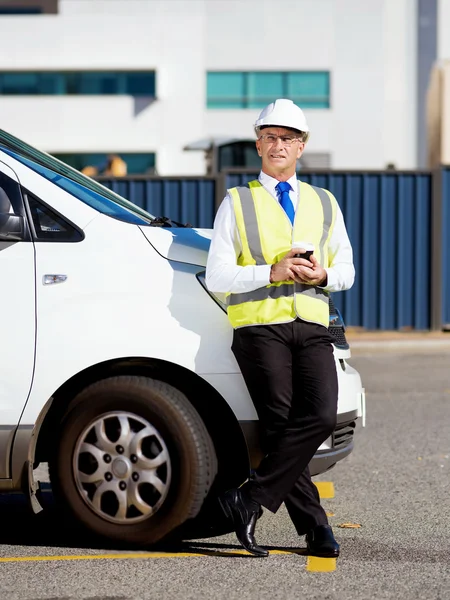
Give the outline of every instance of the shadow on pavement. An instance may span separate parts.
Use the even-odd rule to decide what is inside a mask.
[[[200,539],[213,536],[213,531],[203,528],[194,537],[194,531],[187,527],[183,542],[179,539],[167,541],[143,548],[129,544],[110,541],[95,535],[85,529],[77,521],[71,522],[63,520],[56,510],[53,503],[51,493],[41,494],[40,500],[45,509],[36,515],[32,510],[25,495],[19,494],[8,494],[0,495],[0,518],[2,525],[0,529],[0,545],[6,546],[45,547],[73,549],[92,549],[112,552],[116,551],[125,552],[155,552],[204,554],[210,556],[223,556],[239,558],[249,558],[240,545],[232,545],[208,543],[191,543],[191,539]],[[228,524],[222,523],[224,531],[217,531],[215,535],[228,532],[229,528]],[[237,555],[236,551],[243,551]]]
[[[248,558],[249,556],[240,545],[234,545],[219,543],[190,542],[185,544],[184,548],[189,548],[183,552],[189,551],[197,553],[201,553],[210,556],[224,556],[231,557]],[[308,555],[307,548],[290,547],[280,546],[273,546],[262,544],[262,546],[267,550],[306,556]],[[239,555],[233,553],[236,551],[243,552]],[[233,554],[230,553],[232,550]]]
[[[21,494],[0,495],[0,518],[2,525],[0,529],[0,545],[51,547],[77,548],[113,549],[117,547],[96,538],[87,531],[80,529],[79,523],[62,522],[55,510],[51,498],[51,493],[43,502],[44,510],[36,515],[32,510],[25,496]]]
[[[33,513],[25,496],[21,494],[0,495],[0,517],[2,524],[0,531],[0,545],[13,546],[100,550],[111,552],[144,552],[191,553],[214,557],[241,558],[256,558],[246,553],[238,543],[234,544],[194,541],[193,532],[182,541],[168,541],[143,548],[137,548],[131,544],[112,542],[96,536],[82,528],[78,522],[63,522],[55,510],[50,493],[42,495],[42,503],[45,509],[37,515]],[[269,550],[280,551],[300,555],[307,555],[307,548],[263,546]],[[199,540],[205,537],[205,529],[194,538]]]

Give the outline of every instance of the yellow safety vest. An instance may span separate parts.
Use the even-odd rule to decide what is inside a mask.
[[[280,204],[256,179],[245,186],[232,188],[228,191],[232,198],[237,225],[242,247],[241,253],[237,261],[239,266],[273,264],[279,261],[291,248],[293,241],[304,241],[314,244],[314,254],[322,267],[328,267],[330,263],[328,246],[335,221],[337,202],[335,198],[329,191],[298,181],[299,198],[293,226]],[[329,296],[323,289],[305,284],[299,284],[291,281],[273,283],[249,292],[227,294],[227,313],[233,328],[262,324],[273,324],[293,321],[298,317],[306,321],[317,323],[329,327]]]

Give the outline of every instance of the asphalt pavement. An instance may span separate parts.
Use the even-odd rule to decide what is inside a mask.
[[[405,345],[383,345],[370,340],[354,346],[354,355],[351,362],[361,373],[367,394],[367,426],[357,428],[354,453],[331,470],[316,479],[324,495],[322,501],[341,546],[341,556],[337,559],[307,559],[303,538],[298,538],[283,507],[275,516],[266,511],[258,524],[257,540],[272,551],[267,559],[254,559],[243,553],[232,535],[185,543],[182,547],[142,553],[102,546],[56,525],[49,513],[30,516],[20,498],[4,499],[0,511],[3,523],[0,533],[0,600],[99,600],[196,599],[253,600],[271,599],[369,600],[400,599],[446,600],[450,598],[450,491],[450,343],[436,345],[409,342]]]

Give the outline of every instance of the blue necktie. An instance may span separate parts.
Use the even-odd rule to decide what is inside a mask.
[[[295,211],[291,200],[288,192],[292,189],[290,184],[287,182],[281,182],[276,185],[276,189],[278,194],[281,207],[284,209],[292,224],[294,223]]]

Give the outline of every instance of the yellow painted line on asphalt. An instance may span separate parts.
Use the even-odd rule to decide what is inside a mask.
[[[251,556],[245,551],[205,551],[201,553],[146,553],[124,554],[81,555],[67,555],[4,557],[0,558],[0,563],[22,563],[33,562],[56,561],[104,560],[119,559],[148,559],[165,558],[210,557],[215,557]],[[306,569],[309,572],[331,572],[336,570],[336,558],[323,558],[307,556]],[[292,549],[292,551],[282,550],[269,550],[270,555],[281,555],[298,554],[303,555],[303,550]]]
[[[306,570],[312,572],[331,572],[336,570],[336,558],[323,558],[311,556],[308,556]]]
[[[125,559],[145,559],[168,558],[206,557],[251,556],[247,551],[219,550],[212,550],[203,550],[199,552],[150,553],[121,553],[82,555],[58,555],[34,556],[0,557],[0,563],[25,562],[64,561],[98,560]],[[292,548],[292,550],[269,550],[270,555],[285,555],[296,554],[303,555],[305,549],[300,549]],[[331,559],[316,559],[320,561]]]
[[[334,486],[333,482],[326,482],[320,481],[322,482],[315,482],[315,484],[319,492],[319,497],[325,499],[334,498],[335,494]]]
[[[111,554],[76,555],[56,555],[42,556],[4,557],[0,558],[0,562],[25,562],[48,561],[69,561],[88,560],[111,559],[142,559],[155,558],[196,557],[204,556],[204,554],[194,553],[181,553],[155,553]]]

